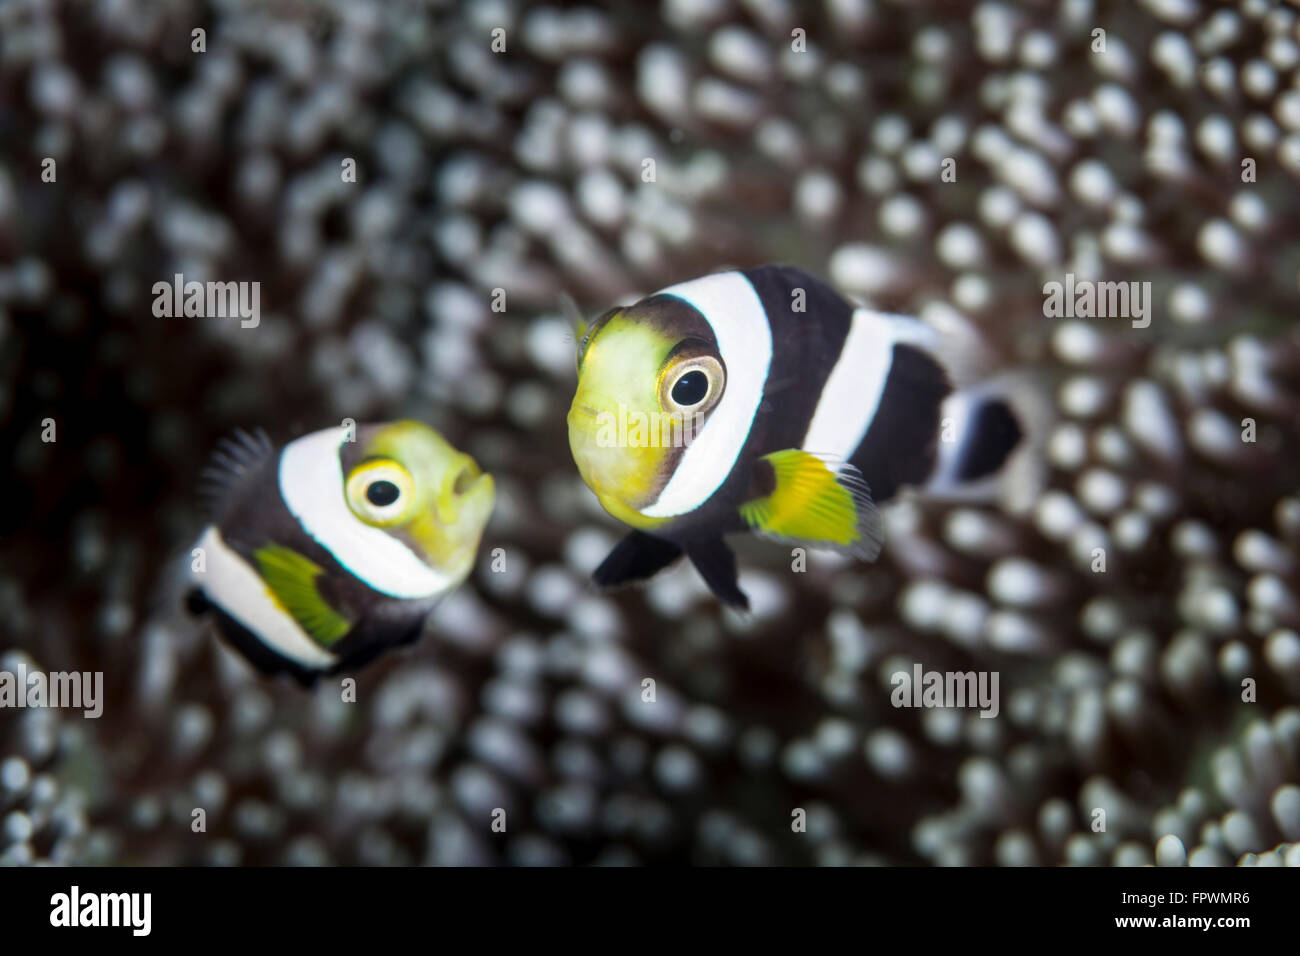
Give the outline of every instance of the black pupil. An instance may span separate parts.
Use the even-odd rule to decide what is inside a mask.
[[[398,499],[400,493],[398,487],[392,482],[385,480],[378,480],[368,485],[366,492],[366,497],[371,504],[380,507],[390,505]]]
[[[704,372],[697,370],[692,370],[677,380],[672,389],[672,398],[679,406],[694,406],[703,400],[707,394],[709,382]]]

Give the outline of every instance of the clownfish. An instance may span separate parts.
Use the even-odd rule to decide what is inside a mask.
[[[570,448],[581,477],[610,515],[632,527],[592,575],[601,588],[649,578],[685,553],[715,595],[730,606],[748,608],[724,534],[743,532],[875,560],[884,544],[880,506],[905,486],[963,488],[997,474],[1027,433],[1012,401],[992,389],[955,389],[953,349],[934,328],[917,319],[857,307],[821,280],[793,266],[771,265],[712,274],[663,289],[629,306],[612,308],[578,331],[577,387],[567,418]],[[940,432],[950,424],[953,438]]]
[[[263,673],[287,672],[308,687],[322,674],[355,669],[386,650],[416,641],[433,606],[468,576],[494,502],[494,479],[430,428],[415,421],[336,427],[308,434],[276,450],[264,434],[239,432],[219,444],[200,480],[211,518],[197,540],[187,577],[190,612],[214,616],[219,633]]]

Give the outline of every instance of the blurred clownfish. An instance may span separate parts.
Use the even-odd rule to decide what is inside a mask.
[[[883,545],[880,505],[905,485],[959,490],[996,475],[1025,435],[1008,396],[986,386],[955,391],[953,369],[962,362],[933,328],[917,320],[856,307],[822,281],[794,267],[770,265],[748,270],[717,273],[669,287],[632,305],[611,309],[580,331],[577,389],[567,418],[571,451],[582,477],[609,513],[633,528],[592,575],[604,587],[649,578],[685,553],[720,600],[738,608],[748,608],[724,534],[747,530],[771,538],[876,559]],[[940,442],[941,422],[949,417],[957,440]]]
[[[392,423],[330,428],[298,438],[277,452],[261,432],[222,441],[202,477],[211,520],[196,544],[203,556],[191,564],[189,606],[194,613],[213,612],[222,635],[267,674],[285,670],[307,686],[321,674],[359,667],[387,649],[417,640],[429,610],[468,576],[494,502],[494,481],[432,429],[412,420]]]

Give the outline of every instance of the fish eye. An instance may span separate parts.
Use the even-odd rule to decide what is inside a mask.
[[[376,507],[383,507],[393,504],[400,496],[400,490],[397,485],[392,482],[382,479],[371,482],[366,489],[367,500]]]
[[[391,459],[372,459],[361,463],[352,470],[345,483],[345,493],[349,507],[357,517],[371,525],[386,526],[398,523],[406,518],[414,506],[414,483],[408,471],[399,463]]]
[[[691,369],[677,379],[671,390],[672,399],[679,405],[685,407],[695,406],[704,400],[708,393],[709,387],[709,381],[707,375],[699,369]]]
[[[725,375],[721,362],[709,354],[686,356],[670,366],[661,378],[660,399],[664,407],[671,412],[689,412],[699,415],[712,406],[721,396],[725,382]]]

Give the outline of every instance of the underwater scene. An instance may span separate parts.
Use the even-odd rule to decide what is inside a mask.
[[[1300,6],[1279,0],[944,0],[673,0],[592,4],[497,0],[0,0],[0,430],[6,452],[0,525],[0,863],[19,866],[1300,866]]]

